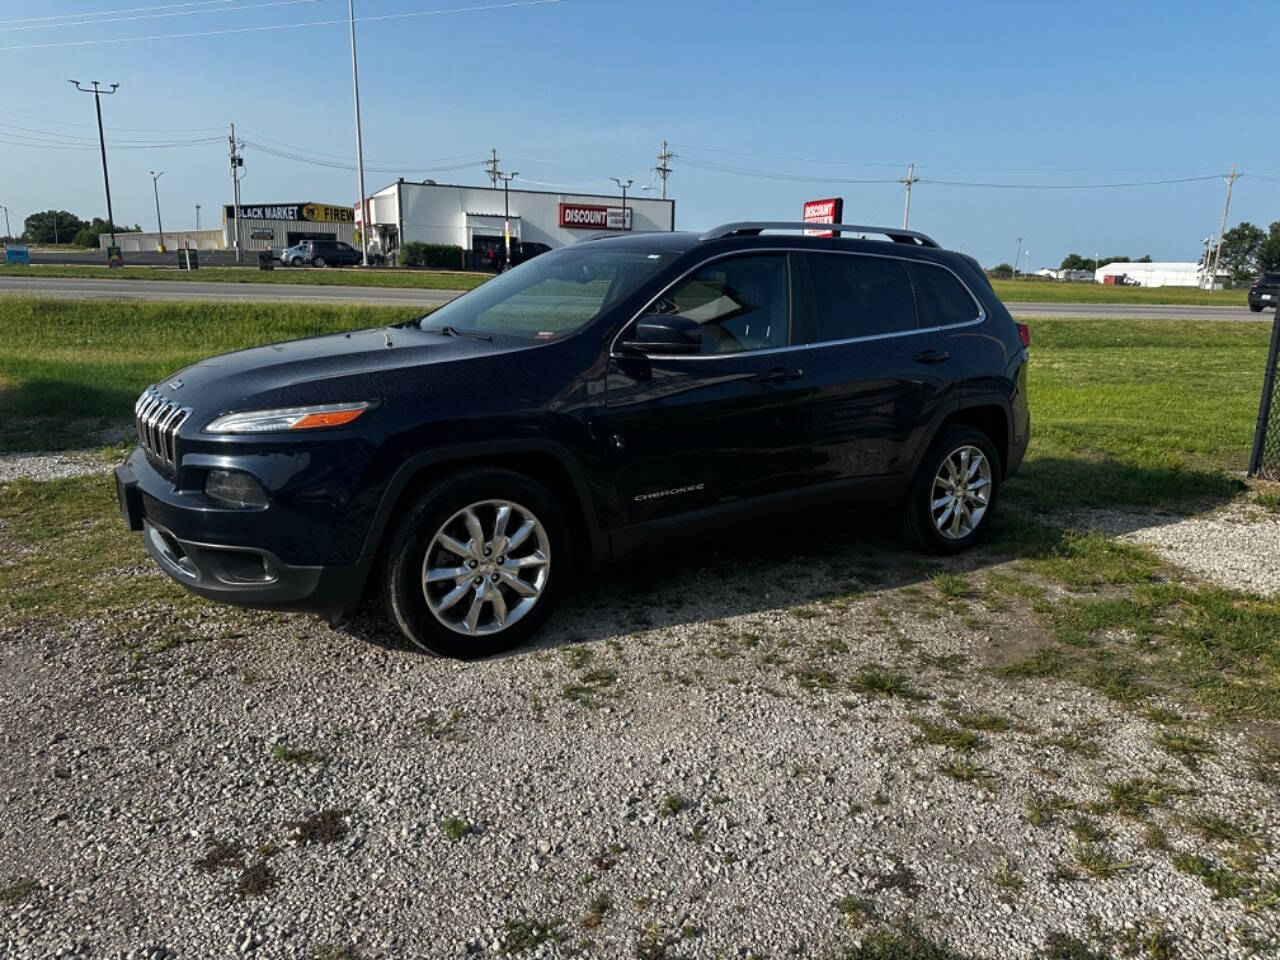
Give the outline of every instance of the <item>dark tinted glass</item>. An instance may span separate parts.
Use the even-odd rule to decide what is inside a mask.
[[[912,288],[903,265],[894,259],[844,254],[809,254],[808,259],[815,298],[815,341],[828,341],[913,330],[917,324]]]
[[[914,269],[932,313],[934,323],[942,326],[973,321],[978,317],[979,309],[973,298],[951,272],[943,268],[918,263]]]
[[[788,345],[790,304],[789,273],[786,255],[756,255],[718,261],[702,269],[660,299],[650,312],[684,316],[698,323],[702,332],[702,350],[704,354],[731,353]]]

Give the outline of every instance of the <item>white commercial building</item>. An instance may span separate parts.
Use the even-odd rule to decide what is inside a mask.
[[[621,194],[608,195],[511,189],[413,182],[401,179],[372,195],[368,202],[371,225],[370,240],[376,239],[383,252],[390,254],[407,242],[457,246],[474,255],[486,256],[503,244],[505,222],[509,219],[512,241],[560,248],[581,238],[606,231],[672,231],[675,226],[675,201],[628,195],[624,209]]]
[[[1201,287],[1204,279],[1201,266],[1198,262],[1113,262],[1098,268],[1094,274],[1095,282],[1105,284],[1119,284],[1121,277],[1127,278],[1127,282],[1147,287],[1177,286],[1188,287]]]

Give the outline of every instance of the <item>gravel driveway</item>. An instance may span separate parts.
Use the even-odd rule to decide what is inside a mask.
[[[902,559],[891,541],[824,539],[723,549],[581,584],[531,649],[476,664],[433,659],[406,648],[372,621],[338,631],[311,619],[201,607],[181,621],[164,603],[121,610],[119,620],[34,620],[0,631],[0,956],[189,957],[839,957],[888,927],[934,941],[963,957],[1026,958],[1088,942],[1099,952],[1059,956],[1246,957],[1277,950],[1277,908],[1211,889],[1208,880],[1173,865],[1249,856],[1259,885],[1280,883],[1275,768],[1262,765],[1245,734],[1201,729],[1197,757],[1169,752],[1166,727],[1082,688],[1044,680],[997,680],[988,667],[1028,641],[1029,611],[943,598],[920,557]],[[979,554],[953,568],[975,578],[991,565]],[[156,578],[145,566],[111,575]]]

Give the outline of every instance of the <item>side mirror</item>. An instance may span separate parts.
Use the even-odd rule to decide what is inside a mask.
[[[622,342],[622,347],[629,351],[653,355],[688,355],[700,353],[702,344],[702,333],[698,323],[686,317],[675,315],[650,314],[639,318],[629,338]]]

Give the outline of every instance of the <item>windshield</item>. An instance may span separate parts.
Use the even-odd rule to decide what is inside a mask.
[[[593,241],[546,253],[490,280],[475,290],[420,319],[419,327],[438,330],[447,326],[459,330],[550,340],[573,333],[632,291],[681,254],[677,251],[611,250]]]

